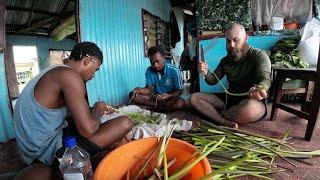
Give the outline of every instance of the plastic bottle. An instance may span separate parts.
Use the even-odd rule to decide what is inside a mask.
[[[71,136],[69,136],[64,139],[63,143],[66,148],[62,158],[60,159],[60,163],[59,168],[61,172],[63,175],[64,180],[91,180],[93,175],[92,168],[90,160],[90,156],[89,153],[77,146],[76,143],[75,137]]]

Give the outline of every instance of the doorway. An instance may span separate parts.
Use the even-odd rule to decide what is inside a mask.
[[[17,82],[18,80],[19,94],[20,94],[23,89],[28,82],[39,73],[39,68],[37,55],[36,46],[13,46],[14,61],[16,72]]]
[[[10,81],[9,90],[10,99],[12,104],[13,109],[19,95],[22,91],[28,82],[39,73],[39,69],[37,51],[36,46],[12,46],[12,51],[7,53],[11,53],[10,57],[12,57],[13,54],[13,58],[12,58],[8,58],[7,61],[11,61],[7,67],[11,67],[6,69],[7,71],[11,71],[12,72],[7,72],[7,78],[13,79],[13,81]],[[12,75],[9,78],[8,75]]]

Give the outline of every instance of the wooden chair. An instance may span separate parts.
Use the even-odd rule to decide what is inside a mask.
[[[274,69],[275,73],[276,73],[275,78],[275,82],[274,97],[270,119],[275,120],[277,115],[278,109],[281,109],[302,118],[308,120],[307,127],[305,135],[306,140],[310,141],[315,127],[318,115],[320,102],[320,54],[319,52],[317,66],[316,68],[302,69]],[[314,82],[314,85],[311,97],[310,99],[306,94],[304,101],[301,106],[301,110],[298,110],[280,102],[281,95],[286,93],[286,90],[282,90],[282,86],[286,79],[286,78],[306,80],[306,89],[305,93],[310,92],[309,82]]]

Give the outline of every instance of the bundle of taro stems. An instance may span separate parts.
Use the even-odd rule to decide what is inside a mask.
[[[145,160],[145,164],[138,174],[132,179],[139,179],[154,155],[158,153],[157,164],[152,175],[147,178],[145,175],[143,179],[179,179],[185,175],[200,161],[207,156],[213,170],[214,171],[201,179],[231,179],[242,176],[253,176],[262,179],[272,179],[269,175],[276,173],[284,173],[288,170],[293,171],[292,169],[280,166],[274,163],[276,157],[280,158],[289,163],[292,167],[296,167],[295,162],[296,161],[312,165],[312,164],[303,160],[309,158],[316,156],[320,156],[320,150],[312,151],[298,151],[292,147],[288,141],[291,137],[287,137],[289,132],[284,133],[282,139],[276,139],[228,127],[218,126],[206,121],[201,121],[198,127],[188,132],[175,132],[174,137],[184,140],[196,146],[198,150],[184,163],[183,167],[179,168],[174,174],[168,177],[168,168],[174,163],[175,159],[172,159],[167,162],[165,151],[174,128],[167,130],[164,136],[158,140],[158,144],[151,154],[149,158]],[[152,115],[143,115],[139,113],[129,113],[115,108],[114,110],[130,117],[135,124],[144,123],[156,123],[157,117]]]
[[[314,151],[298,151],[293,148],[288,141],[289,137],[287,137],[289,132],[285,133],[282,139],[271,138],[237,129],[220,126],[218,126],[206,121],[201,121],[198,128],[196,128],[188,132],[175,132],[174,137],[182,139],[195,145],[199,149],[219,143],[217,147],[207,155],[207,156],[212,168],[212,172],[201,179],[233,179],[242,176],[253,176],[262,179],[272,179],[269,175],[276,173],[285,173],[286,170],[293,171],[291,168],[282,167],[273,163],[276,157],[280,158],[289,163],[293,167],[297,166],[293,163],[297,161],[311,165],[311,163],[304,161],[304,159],[320,155],[320,150]]]
[[[176,158],[174,157],[168,161],[166,153],[166,149],[168,145],[169,141],[174,129],[175,129],[175,125],[170,125],[169,122],[164,135],[160,138],[159,138],[156,146],[151,152],[147,158],[135,157],[143,160],[144,162],[143,166],[140,168],[139,172],[132,177],[130,177],[130,171],[127,172],[127,180],[132,179],[136,180],[140,179],[157,180],[177,180],[182,178],[199,162],[203,159],[209,154],[213,152],[223,141],[226,138],[222,137],[218,142],[213,142],[209,143],[201,148],[191,155],[189,159],[184,162],[181,167],[177,168],[176,171],[169,176],[168,171],[171,165],[175,164]],[[151,174],[144,174],[146,166],[152,166],[151,162],[154,156],[157,155],[155,167],[152,167],[153,170]]]
[[[166,155],[166,149],[168,145],[169,141],[178,122],[173,122],[176,123],[172,125],[170,121],[166,126],[166,130],[163,136],[159,138],[156,146],[151,153],[148,158],[142,157],[135,157],[145,161],[139,172],[131,177],[130,170],[127,173],[127,179],[135,179],[133,180],[142,179],[155,180],[159,179],[170,180],[175,180],[180,179],[186,175],[195,165],[203,159],[209,154],[217,148],[224,138],[222,138],[218,143],[214,142],[210,143],[194,153],[190,158],[185,161],[181,167],[176,170],[173,174],[169,176],[168,169],[175,163],[176,159],[175,157],[168,161]],[[142,123],[157,123],[158,116],[156,116],[152,113],[149,115],[144,115],[138,112],[128,112],[118,109],[112,107],[108,107],[117,112],[123,114],[129,117],[133,121],[135,125]],[[153,167],[153,173],[145,175],[145,170],[147,166],[152,166],[151,160],[157,155],[156,167]]]

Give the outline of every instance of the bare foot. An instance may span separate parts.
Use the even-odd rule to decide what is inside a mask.
[[[234,127],[232,128],[238,129],[238,124],[236,122],[232,122],[234,123]]]
[[[238,124],[236,122],[229,121],[223,125],[226,126],[232,128],[238,129]]]

